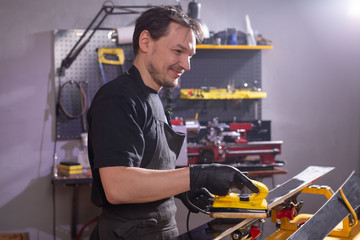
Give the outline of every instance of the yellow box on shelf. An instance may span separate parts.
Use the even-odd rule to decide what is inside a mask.
[[[80,163],[74,162],[68,162],[64,161],[57,165],[57,166],[59,169],[70,170],[82,170],[82,165]]]
[[[61,175],[66,176],[70,176],[82,174],[83,172],[83,170],[82,169],[78,170],[69,170],[59,169],[60,176]]]
[[[202,89],[181,89],[180,92],[180,98],[183,99],[205,100],[208,99],[220,99],[218,100],[225,99],[255,99],[266,98],[267,96],[268,95],[264,92],[258,91],[253,91],[249,89],[235,89],[232,91],[228,91],[228,89],[224,89],[218,88],[220,89],[210,89],[206,90]]]

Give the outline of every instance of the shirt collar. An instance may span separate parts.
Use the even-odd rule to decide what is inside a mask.
[[[158,92],[151,88],[145,85],[142,78],[140,73],[137,68],[133,65],[128,71],[127,74],[129,74],[132,79],[134,79],[141,89],[148,91],[152,93],[158,94]]]

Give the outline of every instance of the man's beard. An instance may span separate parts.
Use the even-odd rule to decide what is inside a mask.
[[[159,72],[160,71],[157,71],[155,67],[151,61],[148,65],[148,70],[151,76],[156,83],[160,86],[168,88],[173,88],[177,86],[178,84],[178,79],[176,79],[173,81],[168,81],[164,78],[165,79],[161,79]],[[168,67],[171,68],[171,67],[172,66]]]

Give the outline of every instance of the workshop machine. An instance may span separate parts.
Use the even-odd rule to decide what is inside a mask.
[[[237,167],[246,167],[247,169],[252,167],[261,168],[270,168],[276,166],[283,166],[283,162],[275,160],[275,157],[281,153],[282,141],[248,141],[247,133],[254,128],[254,124],[250,122],[232,123],[220,123],[218,119],[214,119],[205,126],[203,126],[196,120],[189,120],[185,121],[187,136],[187,148],[188,164],[216,163],[225,163],[234,165]]]

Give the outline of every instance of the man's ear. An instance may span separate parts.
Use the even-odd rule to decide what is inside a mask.
[[[145,31],[142,31],[139,37],[139,49],[144,52],[148,52],[150,47],[150,42],[151,44],[152,39],[150,35],[150,32],[147,30],[143,30]]]

